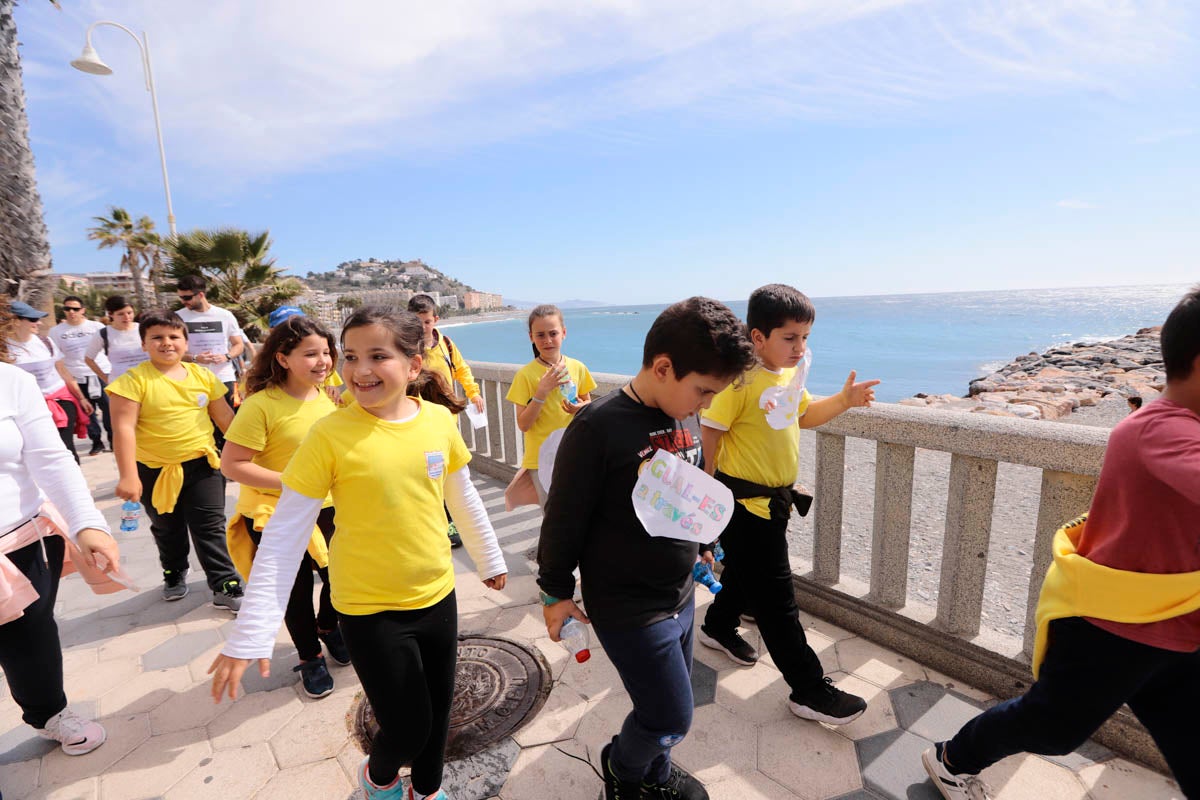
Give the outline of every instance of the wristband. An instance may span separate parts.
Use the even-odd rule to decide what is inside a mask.
[[[559,602],[561,600],[548,594],[544,591],[539,591],[539,598],[543,606],[551,606]]]
[[[535,395],[530,398],[530,402],[540,404],[544,404],[546,400],[537,398]]]

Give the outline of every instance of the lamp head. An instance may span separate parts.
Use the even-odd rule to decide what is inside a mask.
[[[111,75],[113,70],[99,58],[98,54],[89,42],[85,46],[82,51],[80,57],[70,62],[71,66],[79,70],[90,74],[99,75]]]

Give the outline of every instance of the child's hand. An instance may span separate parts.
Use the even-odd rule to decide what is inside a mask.
[[[539,381],[534,394],[543,400],[561,384],[566,382],[567,378],[564,368],[557,366],[551,366],[543,375]]]
[[[142,495],[142,486],[140,480],[135,476],[130,478],[121,478],[118,483],[115,490],[115,495],[121,499],[135,502],[139,502]]]
[[[500,591],[504,589],[506,585],[506,573],[502,573],[502,574],[486,579],[482,582],[489,588],[498,591]]]
[[[244,659],[231,657],[220,653],[206,672],[213,675],[212,688],[212,695],[215,703],[219,703],[227,690],[231,700],[237,700],[239,684],[242,676],[251,663],[251,659]],[[260,658],[258,662],[260,674],[265,678],[270,676],[270,659]]]
[[[99,568],[96,558],[97,555],[103,556],[106,563],[102,570],[106,573],[112,572],[119,564],[120,560],[119,546],[113,537],[101,530],[93,528],[87,528],[80,531],[77,535],[76,540],[84,559],[89,566]]]
[[[768,415],[778,407],[778,402],[774,399],[767,399],[763,405],[763,409]]]
[[[868,407],[875,399],[874,387],[882,381],[876,379],[855,383],[856,371],[852,370],[849,374],[840,394],[846,403],[848,408],[861,407]]]
[[[580,410],[592,401],[582,401],[575,403],[571,403],[564,399],[561,404],[564,411],[570,415],[575,415]]]
[[[716,563],[715,558],[711,549],[707,549],[700,552],[697,561],[704,563],[710,567],[713,567]]]
[[[484,401],[482,395],[480,394],[471,399],[470,401],[478,412],[483,413],[485,409]]]
[[[91,402],[85,398],[80,401],[80,405],[85,415],[89,417],[94,413],[94,408]]]
[[[560,642],[559,632],[568,617],[574,617],[579,621],[585,624],[590,624],[590,620],[578,607],[573,600],[562,600],[550,606],[543,606],[543,614],[549,637],[554,642]]]

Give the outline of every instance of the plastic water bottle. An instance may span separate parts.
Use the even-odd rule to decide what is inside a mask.
[[[708,564],[702,561],[697,561],[693,568],[693,577],[696,582],[706,586],[714,595],[722,590],[722,585],[716,578]]]
[[[718,562],[724,561],[725,553],[718,540],[718,542],[713,543],[712,551],[714,560]]]
[[[564,398],[568,402],[573,404],[578,401],[578,391],[576,383],[569,377],[566,383],[560,385],[560,390]]]
[[[139,503],[127,500],[122,504],[121,509],[122,513],[121,517],[120,530],[123,532],[132,532],[137,530],[141,511],[141,507]]]
[[[578,663],[583,663],[590,659],[590,637],[586,626],[573,617],[568,617],[560,629],[560,639],[562,644],[574,657]]]

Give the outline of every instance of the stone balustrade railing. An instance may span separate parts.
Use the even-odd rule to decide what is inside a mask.
[[[798,600],[803,610],[872,639],[921,663],[1004,698],[1021,693],[1030,681],[1029,661],[1035,630],[1033,616],[1042,579],[1051,559],[1051,541],[1056,528],[1088,508],[1105,451],[1107,430],[1091,427],[882,404],[870,409],[855,409],[816,430],[816,474],[813,547],[810,572],[795,574]],[[1032,561],[1022,651],[1005,653],[981,623],[998,465],[1002,462],[1041,469],[1041,489],[1035,529],[1030,532]],[[935,610],[910,601],[908,579],[915,452],[921,449],[951,453],[939,589]],[[519,364],[471,363],[487,403],[488,427],[473,432],[463,415],[463,434],[475,454],[474,469],[504,480],[512,478],[521,462],[522,444],[513,405],[504,399]],[[876,441],[875,493],[868,585],[844,579],[841,566],[846,437]],[[1160,768],[1164,767],[1149,737],[1130,715],[1120,714],[1098,736],[1106,745]],[[617,389],[629,380],[628,376],[596,373],[596,397]]]

